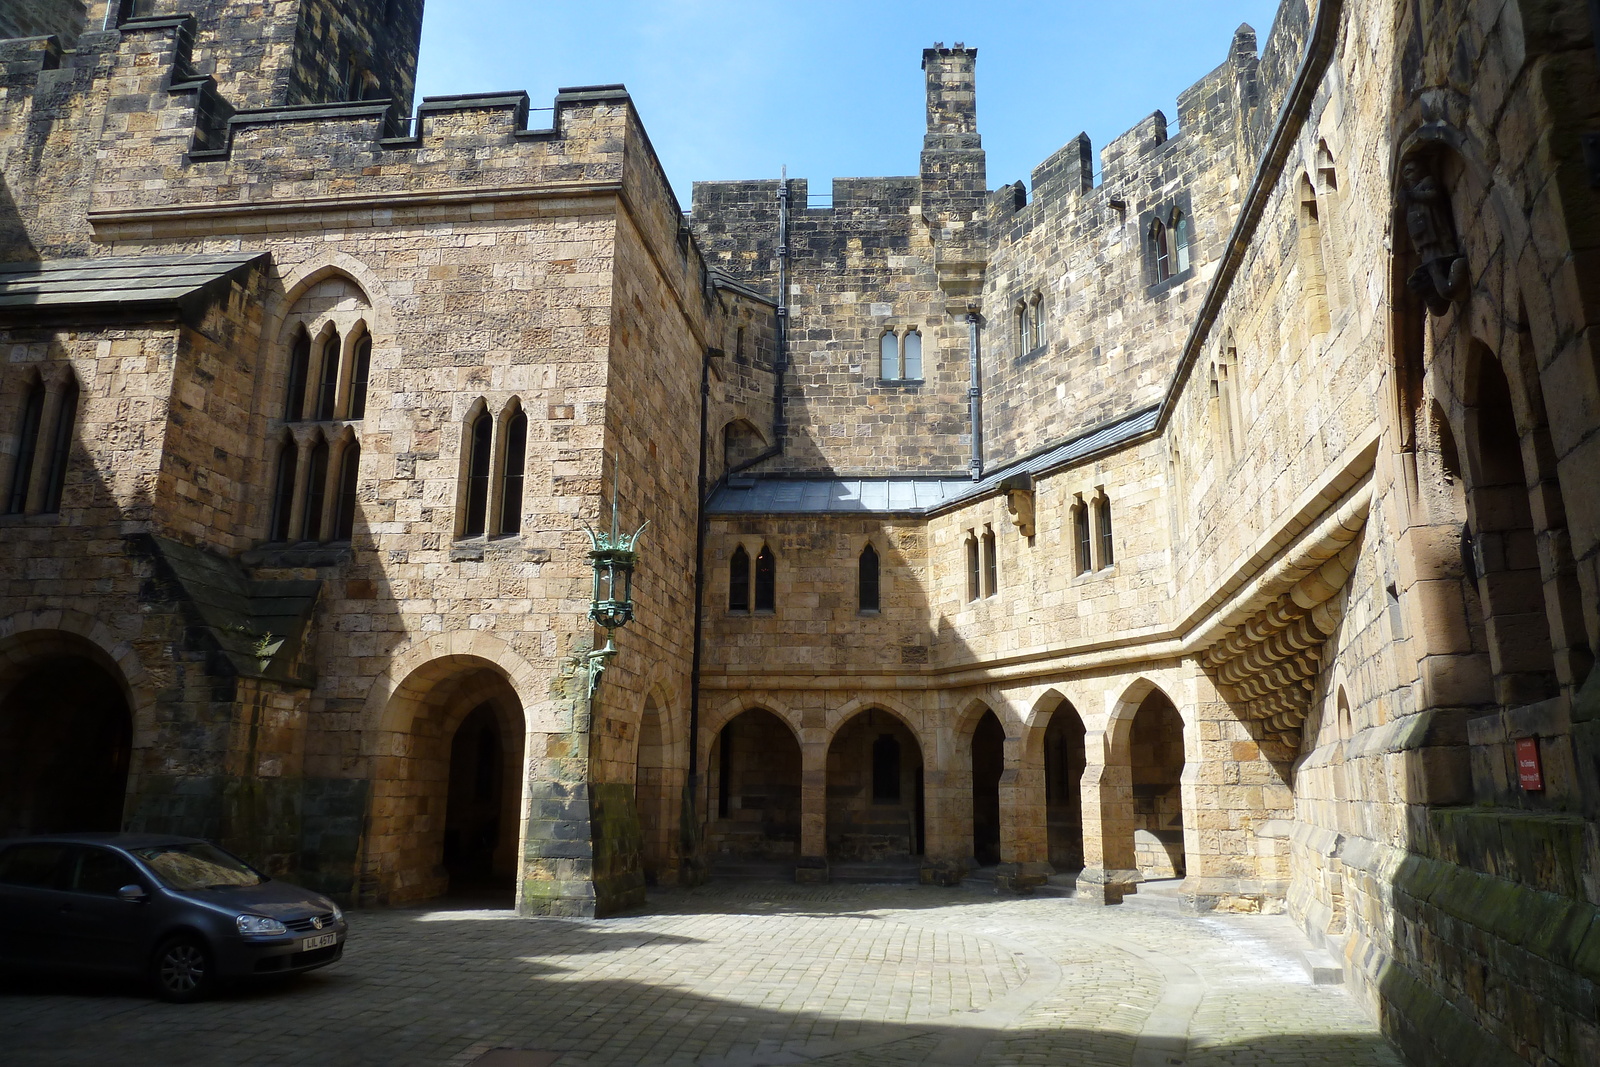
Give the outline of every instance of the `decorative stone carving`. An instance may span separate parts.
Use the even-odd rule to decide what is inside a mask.
[[[1464,297],[1468,288],[1467,264],[1457,244],[1450,201],[1447,193],[1423,157],[1415,155],[1405,158],[1400,167],[1400,198],[1408,235],[1421,263],[1407,279],[1407,286],[1420,297],[1434,315],[1443,315],[1454,301]]]

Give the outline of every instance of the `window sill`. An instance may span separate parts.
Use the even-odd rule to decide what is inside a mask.
[[[310,542],[274,542],[260,545],[241,554],[240,561],[248,566],[307,568],[338,566],[349,562],[353,556],[350,541],[324,543]]]
[[[881,609],[858,609],[857,616],[868,617],[873,617],[881,615]]]

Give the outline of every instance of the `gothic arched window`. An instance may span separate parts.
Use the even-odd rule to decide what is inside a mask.
[[[730,559],[729,578],[729,610],[735,612],[748,612],[750,608],[750,558],[743,546],[738,546]]]
[[[1181,211],[1175,209],[1172,216],[1172,240],[1173,274],[1182,273],[1190,268],[1190,221]]]
[[[904,352],[902,377],[907,380],[917,381],[923,378],[922,338],[920,332],[912,327],[903,337]]]
[[[339,367],[341,347],[340,336],[336,330],[329,332],[322,342],[319,381],[315,417],[319,422],[334,419],[339,377]]]
[[[272,510],[269,529],[269,536],[272,541],[287,542],[291,535],[291,523],[298,452],[294,439],[288,437],[278,447],[272,495]]]
[[[301,532],[301,541],[317,541],[321,539],[321,529],[326,500],[329,449],[326,439],[319,439],[311,454],[308,475],[308,487],[305,512]]]
[[[1155,266],[1155,277],[1157,282],[1165,281],[1173,275],[1167,231],[1160,219],[1154,219],[1151,224],[1149,235]]]
[[[506,422],[503,466],[502,470],[499,531],[502,535],[520,533],[521,523],[528,422],[527,414],[518,408]]]
[[[303,326],[297,333],[291,347],[283,417],[285,421],[297,421],[303,418],[306,387],[309,371],[311,344]]]
[[[775,579],[776,578],[775,557],[770,547],[764,545],[756,557],[754,572],[754,611],[775,611]]]
[[[358,471],[361,451],[359,442],[350,440],[341,454],[333,540],[346,541],[352,539],[357,501]]]
[[[1099,544],[1099,567],[1103,569],[1112,566],[1115,561],[1113,543],[1111,504],[1108,497],[1102,492],[1096,504],[1096,514]]]
[[[75,379],[69,378],[62,392],[57,409],[57,416],[46,471],[45,490],[42,511],[46,513],[59,512],[79,397],[79,388]]]
[[[6,510],[7,514],[22,514],[26,509],[45,402],[45,387],[42,381],[36,379],[25,394]]]
[[[885,380],[895,380],[900,378],[898,338],[894,332],[888,331],[880,336],[880,379]]]
[[[865,612],[877,612],[880,608],[880,590],[879,557],[872,545],[868,544],[862,550],[858,563],[858,610]]]
[[[363,332],[353,347],[353,351],[348,408],[348,419],[353,420],[362,420],[364,416],[370,371],[372,340],[370,333]]]
[[[1075,569],[1077,574],[1085,574],[1093,569],[1092,552],[1092,535],[1089,522],[1088,508],[1080,497],[1072,508],[1072,516],[1075,538]]]
[[[471,537],[484,535],[486,527],[490,474],[493,421],[487,410],[481,410],[470,424],[465,444],[468,451],[465,510],[463,536]]]

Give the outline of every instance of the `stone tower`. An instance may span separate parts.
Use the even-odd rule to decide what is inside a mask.
[[[953,49],[940,46],[923,50],[923,67],[926,77],[927,125],[920,165],[923,215],[935,244],[939,282],[951,314],[964,314],[980,297],[986,247],[980,221],[987,193],[986,160],[977,126],[975,79],[976,49],[964,47],[959,41]]]
[[[192,63],[194,73],[215,79],[219,93],[236,111],[357,100],[392,100],[401,115],[409,114],[413,95],[423,9],[423,0],[267,0],[261,3],[241,3],[236,0],[99,0],[90,14],[90,28],[134,21],[161,20],[191,15],[195,18]]]

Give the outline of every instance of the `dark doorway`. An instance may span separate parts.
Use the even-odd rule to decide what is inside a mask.
[[[1084,867],[1081,783],[1086,764],[1085,726],[1071,703],[1063,700],[1047,724],[1044,740],[1045,779],[1049,862],[1058,872],[1077,871]]]
[[[1185,764],[1182,716],[1163,692],[1154,689],[1141,703],[1132,722],[1130,749],[1136,864],[1145,880],[1184,877],[1186,868],[1183,835],[1181,780]]]
[[[974,731],[971,744],[973,854],[980,866],[993,866],[1001,861],[1000,795],[999,790],[1004,768],[1004,729],[991,709],[983,714]]]
[[[504,808],[505,765],[503,740],[498,716],[490,703],[483,703],[469,713],[458,728],[451,744],[449,784],[442,860],[449,878],[450,892],[488,892],[514,889],[512,879],[504,874],[497,854],[501,841],[501,821]]]
[[[120,830],[131,749],[131,715],[121,685],[109,672],[82,656],[59,656],[39,661],[0,697],[0,837],[33,833]]]
[[[713,857],[726,867],[729,861],[791,861],[798,855],[800,834],[801,751],[793,730],[779,717],[766,709],[752,708],[732,719],[720,732],[711,753],[713,795],[709,807],[714,817],[707,827],[706,844]]]
[[[895,715],[879,709],[868,709],[857,714],[839,729],[830,745],[827,760],[827,848],[830,861],[837,863],[905,863],[922,853],[924,812],[922,756],[915,736]]]

